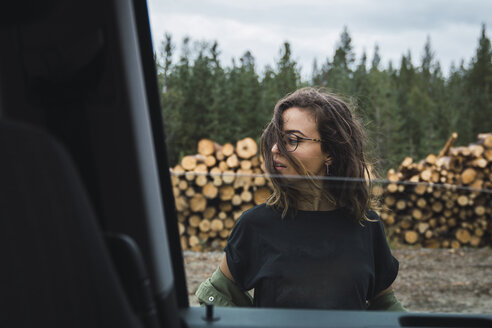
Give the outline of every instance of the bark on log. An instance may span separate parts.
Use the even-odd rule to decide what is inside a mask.
[[[449,150],[457,139],[458,138],[458,134],[455,132],[453,132],[443,148],[440,152],[439,151],[438,157],[446,156]]]
[[[471,153],[470,155],[476,158],[480,157],[484,152],[484,147],[480,145],[471,145],[467,148],[469,149]]]
[[[180,234],[180,236],[184,234],[186,230],[185,226],[182,222],[178,222],[179,236]]]
[[[481,140],[482,143],[484,147],[491,149],[492,149],[492,133],[488,133],[484,134],[480,134],[478,135],[478,139]]]
[[[430,165],[435,165],[437,161],[437,159],[436,155],[432,154],[430,154],[426,157],[425,162]]]

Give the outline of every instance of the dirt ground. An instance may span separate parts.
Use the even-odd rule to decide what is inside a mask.
[[[400,269],[399,274],[394,284],[395,293],[401,302],[409,311],[420,312],[465,313],[485,313],[492,314],[492,248],[472,249],[408,249],[393,249],[393,253],[400,263]],[[214,272],[223,256],[223,252],[197,253],[185,250],[184,257],[190,303],[193,307],[198,304],[194,294],[200,283],[206,279]]]

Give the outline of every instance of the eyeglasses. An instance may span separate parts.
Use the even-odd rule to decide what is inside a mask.
[[[294,152],[297,148],[300,142],[303,141],[310,141],[319,142],[323,141],[321,139],[301,137],[293,133],[285,133],[284,135],[283,133],[283,138],[284,144],[288,152]]]

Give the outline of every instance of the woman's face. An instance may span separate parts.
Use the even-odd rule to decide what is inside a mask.
[[[320,139],[320,137],[316,124],[314,115],[308,110],[295,107],[291,107],[283,112],[283,134],[290,133],[292,135],[304,138],[316,139]],[[326,175],[326,163],[329,156],[321,151],[321,142],[297,139],[299,142],[297,148],[290,154],[301,162],[310,174],[317,176],[322,176]],[[276,172],[283,175],[301,175],[294,168],[287,158],[280,153],[276,144],[274,144],[271,150],[273,155],[274,165]],[[290,142],[291,138],[286,141],[286,146],[294,148],[295,143]]]

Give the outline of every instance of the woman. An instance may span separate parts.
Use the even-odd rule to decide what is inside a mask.
[[[365,135],[361,126],[343,101],[333,95],[311,88],[303,88],[281,99],[275,106],[273,118],[262,135],[261,150],[267,172],[271,175],[274,191],[268,201],[245,212],[237,222],[229,238],[221,264],[212,277],[202,284],[196,293],[201,303],[210,302],[218,305],[359,310],[367,309],[404,310],[394,296],[391,286],[398,273],[398,261],[392,256],[386,241],[383,227],[376,213],[371,211],[370,178],[364,152]],[[246,291],[254,289],[253,301]]]

